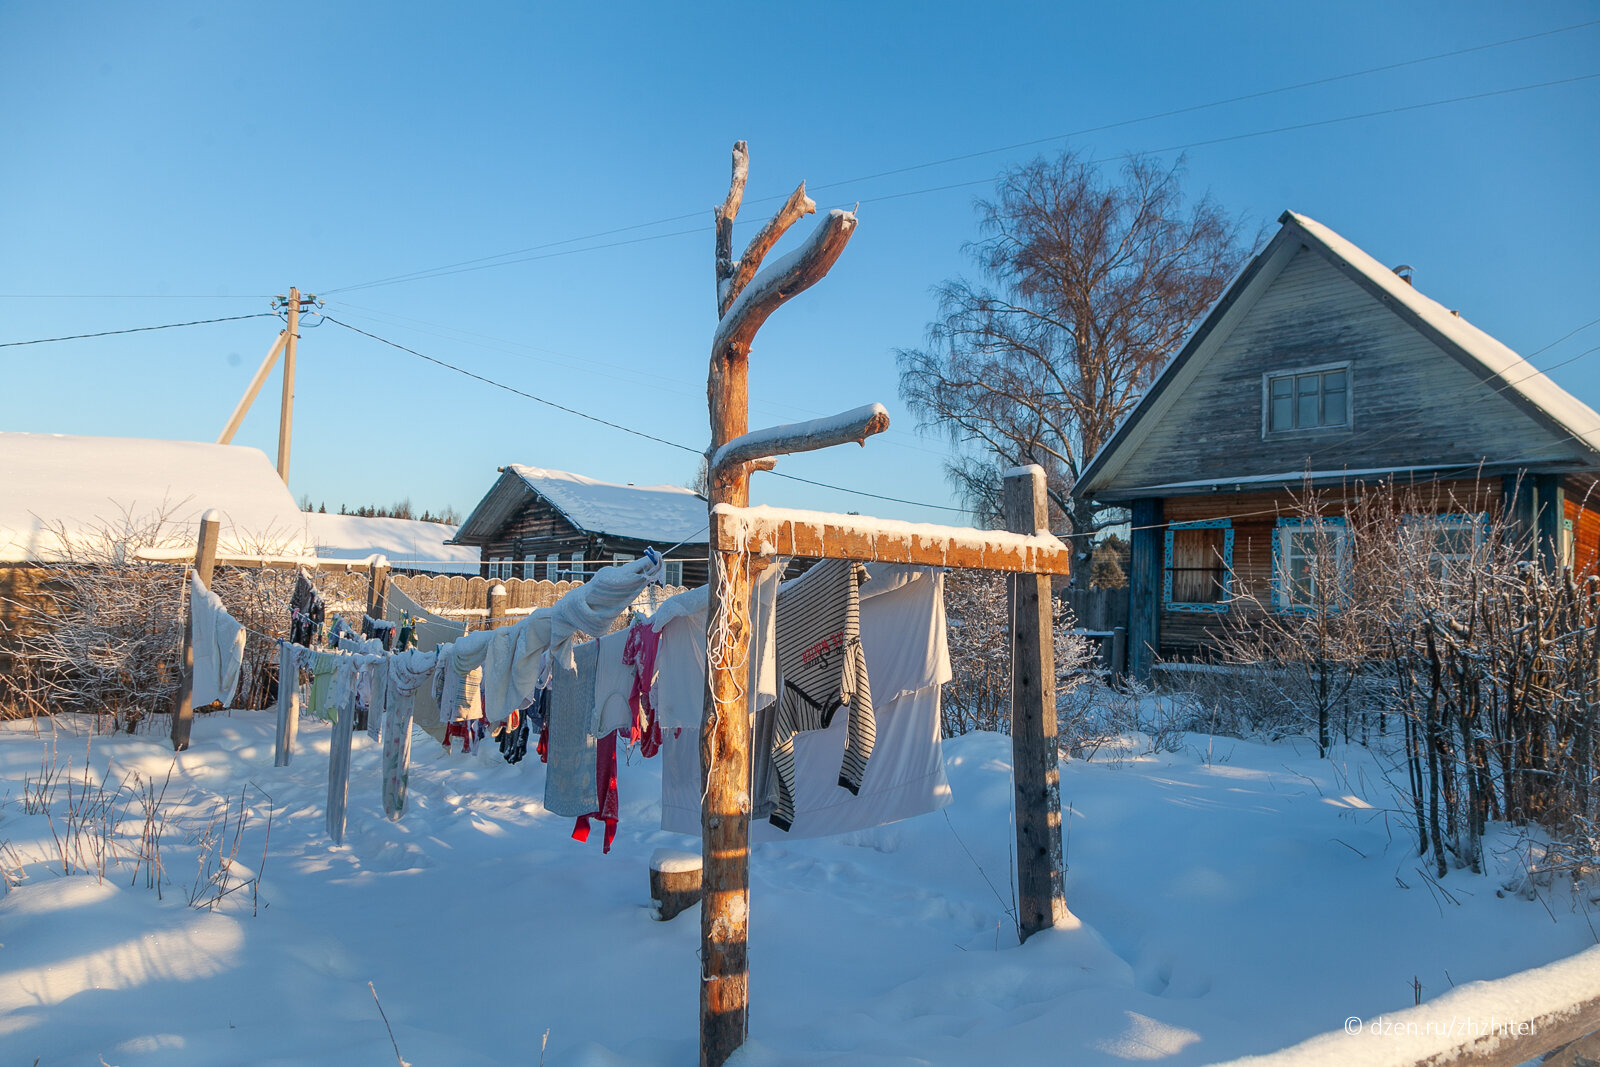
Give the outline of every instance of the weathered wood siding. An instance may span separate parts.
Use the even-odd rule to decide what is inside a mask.
[[[1574,572],[1580,575],[1600,573],[1600,499],[1589,494],[1575,495],[1569,493],[1565,500],[1565,517],[1572,525]]]
[[[548,555],[557,554],[565,564],[575,552],[582,552],[585,563],[608,562],[615,553],[641,555],[648,542],[598,535],[577,528],[541,497],[533,496],[498,532],[496,538],[481,547],[480,575],[487,576],[489,559],[510,559],[519,565],[528,560],[543,563]],[[704,542],[696,546],[686,545],[666,553],[666,558],[684,563],[684,585],[691,587],[706,584],[708,568],[706,546]],[[534,573],[541,581],[547,577],[541,568]],[[652,546],[663,552],[670,547],[665,544]],[[516,572],[520,578],[524,573],[519,566]]]
[[[1162,503],[1162,517],[1166,523],[1228,518],[1234,533],[1233,566],[1235,600],[1229,603],[1227,612],[1179,612],[1160,607],[1158,632],[1162,658],[1207,659],[1213,652],[1219,627],[1246,623],[1272,603],[1273,541],[1278,518],[1302,514],[1294,493],[1269,493],[1231,493],[1166,498]],[[1407,487],[1421,512],[1497,515],[1502,501],[1499,479],[1442,481]],[[1355,494],[1355,487],[1346,491],[1332,490],[1318,492],[1324,515],[1340,517]],[[1160,605],[1162,588],[1158,578],[1154,591]]]
[[[1318,253],[1301,248],[1154,427],[1107,489],[1301,470],[1351,470],[1507,461],[1569,454],[1550,432],[1409,326]],[[1351,419],[1347,428],[1296,431],[1263,435],[1262,375],[1349,360]]]

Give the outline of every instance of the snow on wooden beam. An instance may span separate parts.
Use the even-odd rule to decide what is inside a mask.
[[[713,508],[713,539],[718,551],[739,551],[747,544],[752,555],[789,555],[807,558],[833,558],[1021,573],[1069,575],[1072,553],[1069,547],[1051,534],[1027,535],[763,506],[740,508],[720,503]]]
[[[713,454],[710,465],[713,475],[733,464],[800,452],[817,450],[853,441],[863,445],[867,437],[883,432],[889,425],[889,416],[883,404],[873,403],[835,415],[799,423],[779,425],[747,433],[728,442]]]

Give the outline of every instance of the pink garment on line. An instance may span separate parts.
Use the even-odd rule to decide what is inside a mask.
[[[660,636],[646,621],[634,622],[629,632],[623,655],[623,663],[635,667],[635,678],[628,698],[633,714],[629,735],[631,741],[640,745],[642,755],[647,758],[655,756],[660,748],[662,739],[659,723],[651,704],[650,697]]]

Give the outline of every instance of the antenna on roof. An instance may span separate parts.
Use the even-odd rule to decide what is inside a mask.
[[[1401,264],[1392,268],[1393,273],[1410,285],[1414,287],[1413,272],[1413,267],[1407,264]]]

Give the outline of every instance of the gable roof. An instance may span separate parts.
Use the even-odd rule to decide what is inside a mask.
[[[578,474],[523,465],[504,466],[500,478],[456,531],[457,544],[480,544],[494,537],[533,494],[544,499],[576,528],[584,532],[652,543],[661,549],[682,542],[700,545],[708,543],[708,501],[690,489],[668,485],[638,486],[609,483]]]
[[[122,532],[152,525],[158,517],[164,518],[162,545],[163,555],[193,553],[200,516],[212,507],[221,512],[220,556],[280,555],[309,556],[313,554],[303,515],[266,455],[255,448],[183,441],[10,432],[0,434],[0,562],[54,562],[104,553]]]
[[[1424,294],[1360,248],[1311,218],[1288,210],[1280,218],[1281,229],[1271,242],[1249,263],[1088,464],[1073,491],[1075,495],[1092,495],[1111,481],[1142,440],[1141,425],[1161,415],[1300,248],[1308,248],[1333,265],[1402,320],[1473,373],[1488,389],[1498,392],[1592,464],[1600,465],[1600,414],[1565,391],[1512,349]]]
[[[393,568],[449,573],[474,574],[480,569],[480,555],[474,549],[448,543],[457,532],[457,527],[428,521],[306,512],[304,517],[318,558],[362,560],[374,554],[384,555]]]

